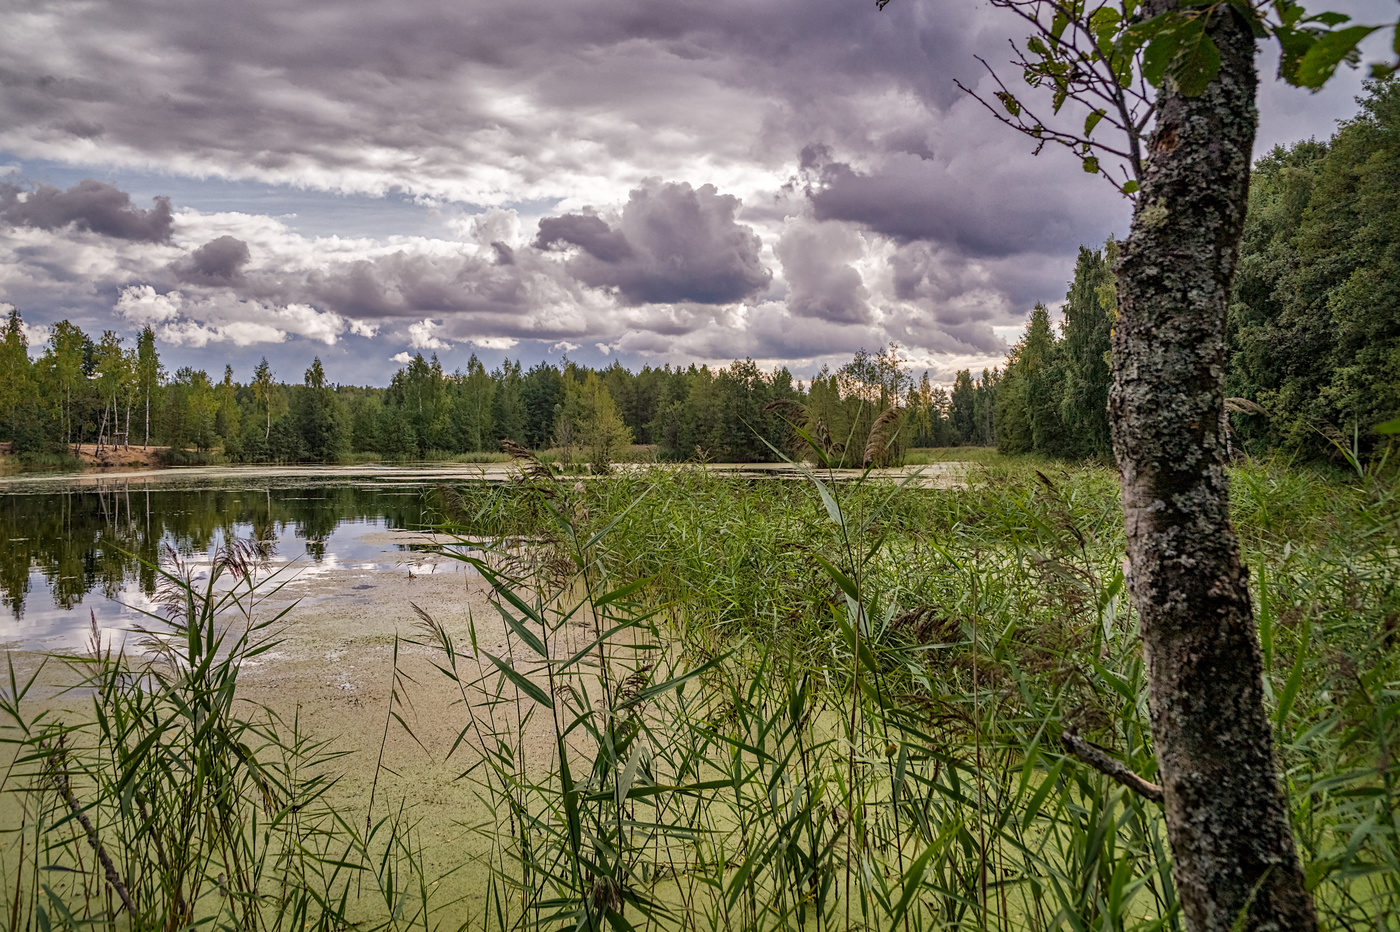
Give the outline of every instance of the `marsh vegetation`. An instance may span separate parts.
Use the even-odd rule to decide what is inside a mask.
[[[71,660],[93,699],[91,722],[35,714],[20,676],[5,691],[16,760],[6,785],[26,799],[24,824],[7,845],[5,916],[15,929],[113,922],[119,927],[176,928],[201,919],[231,928],[376,927],[1181,929],[1160,806],[1064,752],[1061,735],[1078,735],[1150,782],[1156,778],[1135,620],[1123,590],[1121,515],[1110,471],[1000,459],[969,469],[964,487],[927,490],[885,481],[721,477],[695,467],[578,481],[525,475],[512,484],[456,484],[431,496],[440,521],[482,549],[452,548],[491,582],[501,617],[448,618],[427,604],[394,653],[431,651],[436,669],[396,679],[385,725],[411,729],[414,697],[445,689],[457,698],[450,759],[493,816],[478,827],[492,853],[471,901],[426,874],[411,800],[378,801],[371,826],[326,804],[323,788],[340,772],[377,763],[341,758],[291,721],[237,699],[238,662],[273,629],[244,603],[258,596],[248,550],[225,558],[241,599],[162,578],[181,606],[158,652]],[[1275,732],[1309,884],[1329,928],[1386,928],[1400,916],[1400,860],[1393,753],[1400,720],[1394,480],[1264,463],[1235,470],[1233,511],[1251,568]],[[75,812],[83,811],[134,902],[128,914]],[[159,851],[178,837],[201,839],[177,872]]]

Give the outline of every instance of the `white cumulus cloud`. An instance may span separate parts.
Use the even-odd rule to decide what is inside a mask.
[[[420,322],[408,325],[409,343],[411,348],[421,350],[425,349],[444,350],[448,348],[448,343],[434,334],[441,326],[440,322],[425,318]]]
[[[292,335],[333,346],[347,327],[346,319],[331,311],[320,311],[306,304],[279,305],[272,302],[240,299],[230,293],[217,293],[206,296],[188,296],[178,290],[160,294],[152,285],[133,285],[123,289],[114,308],[119,316],[135,326],[154,326],[159,340],[174,346],[202,347],[212,343],[230,343],[241,348],[263,343],[283,343]]]

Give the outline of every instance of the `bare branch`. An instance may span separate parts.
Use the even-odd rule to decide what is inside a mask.
[[[61,735],[56,745],[49,753],[46,763],[51,781],[59,795],[81,826],[89,843],[102,865],[106,879],[119,897],[130,915],[135,917],[136,909],[128,890],[100,839],[85,810],[72,791],[68,776],[63,766],[66,758],[66,752]]]
[[[1160,804],[1165,801],[1162,787],[1147,781],[1135,773],[1123,763],[1111,757],[1101,749],[1085,741],[1070,729],[1063,733],[1060,738],[1061,744],[1067,752],[1100,772],[1113,779],[1147,799]]]

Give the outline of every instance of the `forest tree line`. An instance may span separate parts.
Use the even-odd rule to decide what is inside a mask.
[[[1256,452],[1274,449],[1305,457],[1324,455],[1339,446],[1364,459],[1400,428],[1400,232],[1400,78],[1368,82],[1358,115],[1342,124],[1328,143],[1311,140],[1276,149],[1256,163],[1251,179],[1248,212],[1228,321],[1227,404],[1233,441]],[[1101,250],[1081,248],[1058,328],[1052,325],[1045,306],[1035,308],[1022,338],[1009,355],[997,397],[994,430],[1002,452],[1036,452],[1068,458],[1111,456],[1106,403],[1111,369],[1110,339],[1117,309],[1114,263],[1118,246],[1111,241]]]
[[[0,441],[10,441],[13,454],[60,453],[80,443],[102,446],[159,446],[222,455],[235,462],[333,462],[356,454],[411,460],[503,450],[506,442],[531,450],[557,449],[562,457],[604,465],[619,459],[632,444],[653,445],[658,459],[756,462],[809,452],[809,440],[838,463],[861,465],[878,421],[879,463],[895,461],[909,445],[991,444],[997,372],[960,373],[951,390],[908,373],[894,346],[875,354],[862,351],[835,371],[825,369],[804,386],[784,368],[766,372],[749,359],[723,367],[645,367],[636,374],[616,363],[600,371],[565,360],[559,365],[507,360],[490,372],[473,354],[464,367],[447,373],[437,356],[413,356],[384,388],[331,384],[319,357],[305,370],[299,383],[279,380],[264,358],[244,382],[227,366],[217,382],[205,371],[186,367],[167,373],[149,327],[129,347],[111,330],[94,340],[67,320],[55,326],[40,356],[31,362],[19,310],[11,310],[0,346]]]
[[[66,320],[55,325],[40,357],[31,362],[18,309],[10,312],[0,344],[0,437],[17,453],[56,453],[79,443],[147,445],[220,453],[237,462],[325,462],[363,454],[399,459],[495,452],[508,442],[606,466],[631,444],[653,445],[658,459],[755,462],[793,454],[845,466],[894,464],[910,446],[997,445],[1002,451],[1078,459],[1111,457],[1107,410],[1113,324],[1116,317],[1115,242],[1098,249],[1081,247],[1058,322],[1039,304],[1002,369],[959,372],[950,388],[912,375],[893,346],[799,382],[786,368],[766,372],[749,359],[725,367],[591,368],[572,363],[506,361],[489,372],[475,356],[450,374],[436,357],[414,356],[384,388],[330,384],[319,358],[297,380],[280,381],[264,360],[243,383],[228,366],[219,380],[189,367],[166,372],[149,327],[129,347],[111,330],[94,339]],[[1363,455],[1382,439],[1373,428],[1400,416],[1400,185],[1400,79],[1370,82],[1359,113],[1326,142],[1307,141],[1276,149],[1256,164],[1229,323],[1227,379],[1233,434],[1242,446],[1317,456],[1337,441]]]

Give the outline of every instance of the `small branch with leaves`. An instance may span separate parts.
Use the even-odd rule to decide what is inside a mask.
[[[1219,73],[1222,61],[1208,27],[1219,16],[1238,16],[1248,23],[1257,38],[1276,40],[1280,49],[1279,77],[1296,86],[1319,90],[1343,62],[1354,67],[1360,62],[1359,42],[1386,26],[1350,24],[1348,15],[1331,11],[1310,15],[1296,0],[1223,0],[1179,4],[1153,16],[1142,0],[991,0],[991,5],[1019,16],[1031,33],[1023,46],[1012,42],[1012,66],[1019,68],[1029,89],[1050,92],[1050,114],[1035,111],[1025,95],[1013,92],[985,59],[979,58],[998,88],[988,97],[959,81],[954,84],[985,106],[1000,122],[1036,140],[1035,155],[1049,142],[1065,147],[1079,157],[1085,172],[1105,176],[1123,195],[1134,198],[1142,174],[1145,146],[1156,112],[1156,94],[1169,81],[1187,97],[1200,95]],[[1062,109],[1070,100],[1088,111],[1081,124]],[[1104,126],[1117,130],[1121,141],[1109,144],[1094,134]],[[1378,78],[1395,70],[1396,64],[1373,64],[1372,74]],[[1395,28],[1395,53],[1400,57],[1400,23]],[[1105,156],[1117,161],[1116,172],[1104,164]],[[890,1],[876,0],[881,10]]]

